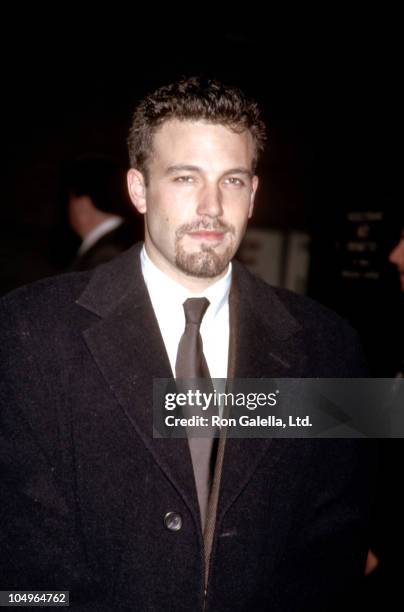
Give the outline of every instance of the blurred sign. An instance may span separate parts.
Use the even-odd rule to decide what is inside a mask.
[[[380,246],[382,243],[382,230],[383,215],[382,211],[352,211],[346,213],[341,233],[340,241],[337,246],[340,254],[340,273],[342,278],[347,279],[363,279],[378,280],[380,277],[380,272],[382,261]]]

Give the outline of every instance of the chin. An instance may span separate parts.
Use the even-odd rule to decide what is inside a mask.
[[[232,252],[225,251],[222,255],[217,253],[212,249],[209,248],[195,252],[187,252],[182,249],[178,249],[176,255],[176,264],[177,268],[189,276],[200,278],[215,278],[222,274],[226,269],[232,257]]]

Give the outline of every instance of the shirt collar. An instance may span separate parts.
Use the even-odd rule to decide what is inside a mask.
[[[78,255],[82,255],[87,251],[102,237],[122,224],[124,220],[121,216],[113,215],[98,225],[86,235],[82,242],[78,251]]]

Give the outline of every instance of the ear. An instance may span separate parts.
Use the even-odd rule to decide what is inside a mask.
[[[248,214],[248,219],[250,219],[251,218],[253,213],[254,207],[255,196],[258,188],[259,180],[257,176],[252,177],[252,191],[250,197],[250,202]]]
[[[127,182],[129,195],[132,202],[135,206],[139,213],[145,214],[147,209],[146,202],[146,187],[144,178],[143,174],[139,171],[135,169],[131,168],[127,174]]]

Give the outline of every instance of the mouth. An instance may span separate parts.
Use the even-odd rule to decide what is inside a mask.
[[[204,240],[208,241],[217,242],[223,239],[225,232],[216,230],[198,230],[200,231],[190,232],[187,234],[192,238],[196,240]]]

